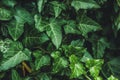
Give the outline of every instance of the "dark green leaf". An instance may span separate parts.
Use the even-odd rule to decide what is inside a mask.
[[[43,66],[51,64],[50,63],[50,57],[46,55],[44,56],[43,56],[40,58],[36,59],[35,63],[36,69],[37,70],[41,68]]]
[[[4,8],[0,8],[0,20],[6,21],[12,19],[13,16],[12,11],[9,10]]]

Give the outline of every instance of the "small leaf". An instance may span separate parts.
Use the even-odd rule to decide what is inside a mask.
[[[49,39],[47,35],[48,34],[42,33],[41,34],[38,30],[37,32],[36,29],[32,28],[30,28],[26,30],[25,37],[23,40],[24,45],[27,47],[32,47],[40,45],[48,41]]]
[[[2,3],[7,6],[12,7],[13,7],[17,4],[16,0],[2,0]]]
[[[104,38],[102,38],[98,40],[96,44],[93,40],[93,47],[92,47],[94,55],[96,58],[103,58],[105,51],[105,49],[109,47],[108,41]]]
[[[119,80],[117,78],[112,75],[106,80]]]
[[[75,22],[73,21],[68,21],[66,25],[64,26],[64,30],[66,34],[80,34],[80,32],[77,28],[76,26],[77,26]]]
[[[71,4],[77,11],[80,9],[89,9],[96,8],[100,8],[100,6],[93,0],[73,0]]]
[[[65,9],[65,5],[62,3],[57,2],[59,1],[53,1],[50,3],[54,6],[53,7],[55,13],[55,17],[58,17],[62,11],[63,10]]]
[[[76,78],[82,75],[83,74],[85,74],[85,68],[81,62],[79,62],[79,60],[77,56],[73,55],[72,54],[69,58],[70,63],[71,75],[70,77],[72,78]]]
[[[43,66],[51,64],[50,63],[50,57],[46,55],[44,56],[43,56],[40,58],[36,59],[35,63],[36,69],[37,70],[41,68]]]
[[[120,64],[119,60],[120,62],[120,60],[120,57],[116,57],[112,59],[108,62],[108,67],[112,74],[113,72],[114,76],[120,78],[120,75],[119,77],[120,73],[119,70],[120,72],[120,66],[119,68]]]
[[[9,10],[4,8],[0,8],[0,20],[6,21],[12,19],[13,15],[12,16],[12,11]]]
[[[27,51],[29,50],[23,50],[25,51],[20,51],[17,53],[12,57],[11,57],[5,61],[0,65],[0,71],[4,71],[16,66],[17,65],[23,61],[26,60],[30,60],[30,52]]]
[[[47,24],[46,26],[47,22],[43,20],[41,16],[37,15],[34,16],[35,23],[35,27],[38,31],[42,32],[46,30],[47,25],[48,26]]]
[[[59,57],[61,58],[54,59],[53,67],[52,71],[55,73],[57,73],[68,66],[68,61],[63,57]]]
[[[16,70],[12,70],[12,80],[23,80],[20,76]]]
[[[38,6],[38,10],[40,14],[42,10],[43,9],[45,4],[47,1],[48,0],[38,0],[37,4]]]
[[[102,68],[102,64],[103,66],[104,61],[100,59],[95,59],[97,60],[93,59],[89,59],[85,62],[86,64],[86,66],[89,70],[91,76],[95,78],[99,76],[100,71]]]

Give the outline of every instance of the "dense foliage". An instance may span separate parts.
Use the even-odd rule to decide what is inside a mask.
[[[0,80],[119,80],[120,78],[120,53],[119,55],[120,49],[120,11],[119,6],[120,8],[120,0],[0,0]]]

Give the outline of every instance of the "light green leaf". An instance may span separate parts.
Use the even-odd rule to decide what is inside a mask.
[[[117,78],[112,75],[106,80],[119,80]]]
[[[78,26],[78,28],[82,34],[84,36],[88,36],[86,35],[90,32],[101,30],[101,26],[96,22],[88,17],[83,15],[80,20],[80,22]]]
[[[68,66],[68,61],[63,57],[59,57],[61,58],[54,59],[53,67],[52,71],[55,73],[57,73]]]
[[[13,7],[17,4],[16,0],[2,0],[2,3],[7,6],[12,7]]]
[[[57,2],[59,1],[53,1],[50,3],[54,6],[53,7],[55,13],[55,17],[58,17],[62,11],[63,10],[65,9],[65,5],[62,3]]]
[[[61,27],[59,23],[54,19],[51,19],[51,20],[47,28],[47,32],[46,30],[48,36],[50,37],[53,43],[56,47],[58,49],[60,45],[62,40],[62,36]]]
[[[12,78],[11,80],[23,80],[20,76],[16,70],[12,70],[12,73],[11,71],[12,74],[11,73]]]
[[[42,8],[43,10],[45,3],[48,1],[46,0],[38,0],[37,4],[38,8],[38,10],[41,14]]]
[[[40,58],[36,59],[35,63],[36,69],[37,70],[41,68],[43,66],[51,64],[50,63],[50,57],[46,55],[44,56],[43,56]]]
[[[51,53],[51,57],[54,59],[56,59],[60,57],[61,57],[61,53],[58,51],[53,52]]]
[[[102,68],[102,66],[104,62],[102,59],[95,59],[97,60],[93,59],[88,59],[85,63],[87,68],[88,68],[91,76],[95,78],[99,76],[100,71]]]
[[[24,51],[20,51],[17,53],[12,57],[11,57],[5,61],[1,63],[3,64],[0,65],[0,71],[4,71],[16,66],[17,65],[23,61],[26,60],[30,60],[30,54],[31,54],[26,48]]]
[[[47,24],[46,26],[47,22],[43,20],[41,16],[37,15],[34,16],[35,23],[35,27],[38,31],[42,32],[46,30],[47,25],[48,26]]]
[[[80,9],[89,9],[96,8],[100,8],[100,6],[93,0],[73,0],[71,4],[77,11]]]
[[[14,41],[18,40],[21,35],[23,34],[24,30],[24,23],[17,21],[19,20],[14,21],[16,20],[12,21],[7,25],[7,26],[10,36],[12,37]]]
[[[13,15],[12,16],[12,11],[9,10],[4,8],[0,8],[0,20],[6,21],[12,19]]]
[[[79,62],[79,60],[77,56],[73,55],[72,54],[69,58],[70,64],[71,74],[70,78],[76,78],[82,75],[83,74],[85,74],[85,68],[81,62]]]

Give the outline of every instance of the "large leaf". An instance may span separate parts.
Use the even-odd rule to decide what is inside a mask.
[[[53,1],[50,3],[54,6],[53,7],[55,13],[55,17],[58,17],[63,9],[64,11],[65,9],[65,5],[62,3],[57,2],[59,1]]]
[[[41,14],[42,8],[43,10],[45,3],[48,1],[46,0],[38,0],[37,4],[38,6],[38,10]]]
[[[36,69],[37,70],[41,68],[43,66],[51,64],[50,63],[50,57],[46,55],[44,56],[43,56],[40,58],[36,59],[35,63]]]
[[[78,26],[78,27],[81,32],[83,36],[85,36],[90,32],[101,30],[101,26],[96,22],[88,17],[87,17],[83,15],[80,20],[80,22]]]
[[[87,9],[96,8],[100,8],[100,6],[93,0],[73,0],[71,4],[77,11],[80,9]]]
[[[19,22],[19,18],[18,20],[14,20],[12,21],[7,25],[9,33],[10,34],[14,41],[18,40],[21,35],[23,34],[24,30],[24,23],[20,21]]]
[[[60,24],[54,19],[51,19],[51,20],[47,28],[47,32],[46,30],[48,36],[50,37],[53,43],[56,47],[57,48],[59,48],[60,45],[62,40],[62,33]]]
[[[24,51],[20,51],[17,53],[12,57],[11,57],[5,61],[3,61],[3,62],[0,66],[0,71],[4,71],[16,66],[17,65],[23,61],[26,60],[30,60],[30,55],[31,51],[30,53],[26,48]]]
[[[72,78],[76,78],[82,75],[83,74],[85,74],[85,68],[81,62],[79,62],[79,60],[77,56],[73,55],[72,54],[69,58],[70,63],[71,75],[70,77]]]
[[[9,10],[4,8],[0,8],[0,20],[3,20],[4,21],[12,19],[13,16],[12,11]]]

